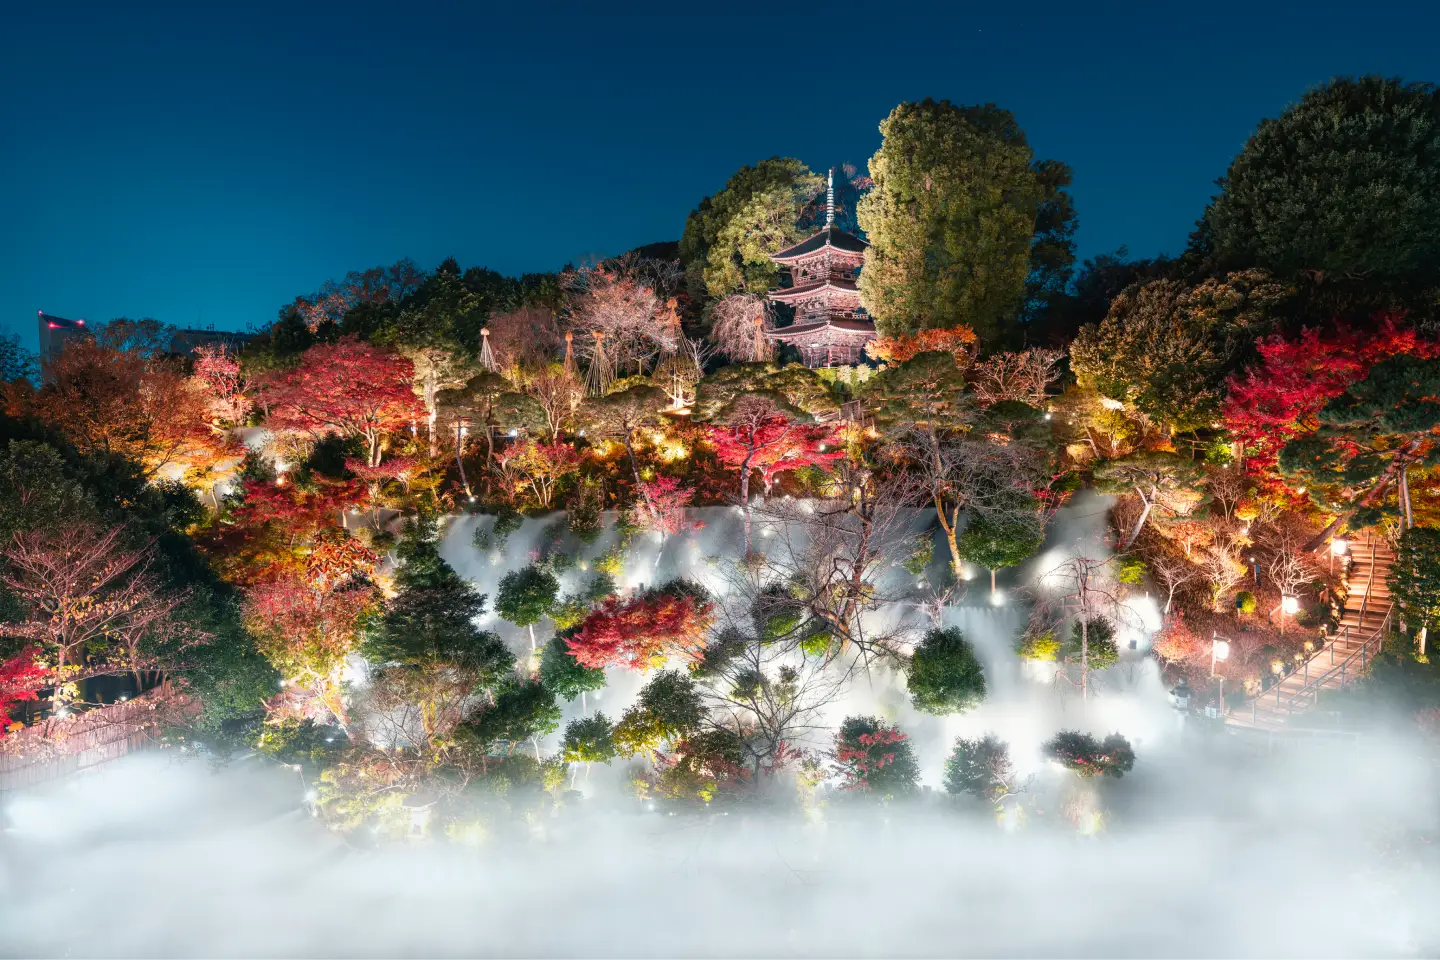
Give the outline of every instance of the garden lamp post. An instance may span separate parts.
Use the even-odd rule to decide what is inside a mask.
[[[1226,660],[1231,649],[1228,641],[1212,633],[1212,659],[1210,671],[1210,676],[1218,681],[1218,701],[1220,714],[1223,718],[1225,711],[1225,704],[1223,696],[1223,676],[1217,674],[1216,669],[1217,664]]]
[[[1281,599],[1281,604],[1280,635],[1284,637],[1286,615],[1293,616],[1299,611],[1299,602],[1298,597],[1291,595],[1283,595]]]
[[[1330,571],[1332,577],[1334,574],[1334,568],[1336,557],[1342,557],[1347,553],[1349,546],[1348,541],[1342,538],[1337,538],[1331,542]]]

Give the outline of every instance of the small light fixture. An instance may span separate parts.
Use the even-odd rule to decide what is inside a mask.
[[[1348,541],[1342,538],[1338,538],[1332,541],[1331,548],[1332,554],[1337,557],[1343,556],[1348,552],[1349,546]]]
[[[1289,595],[1282,596],[1281,604],[1283,613],[1291,615],[1297,613],[1299,609],[1299,601],[1297,597]]]

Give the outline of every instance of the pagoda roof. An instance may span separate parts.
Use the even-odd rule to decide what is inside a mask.
[[[795,324],[782,328],[766,331],[766,336],[772,339],[783,341],[821,335],[829,331],[858,336],[873,337],[876,333],[874,322],[845,317],[846,318],[829,318],[819,321]]]
[[[853,279],[831,277],[793,287],[772,290],[769,294],[770,299],[781,301],[799,299],[828,288],[837,291],[851,293],[858,293],[858,287]]]
[[[868,243],[833,226],[827,226],[808,238],[771,256],[772,261],[783,262],[799,259],[817,254],[828,248],[853,253],[862,253],[868,247]]]

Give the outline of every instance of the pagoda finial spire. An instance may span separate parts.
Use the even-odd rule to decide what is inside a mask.
[[[826,228],[834,226],[834,186],[833,167],[828,170],[826,202]]]

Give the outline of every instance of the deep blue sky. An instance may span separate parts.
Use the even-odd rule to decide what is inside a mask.
[[[1125,244],[1137,256],[1178,250],[1224,169],[1256,123],[1335,74],[1371,72],[1440,81],[1440,4],[1350,2],[917,4],[594,4],[264,3],[88,4],[11,0],[0,28],[0,331],[20,330],[33,348],[35,310],[98,321],[124,315],[237,328],[270,322],[281,304],[347,271],[410,256],[427,269],[447,255],[507,272],[554,269],[565,262],[679,236],[687,212],[740,165],[773,155],[795,155],[817,169],[847,161],[862,167],[879,143],[877,124],[898,101],[929,96],[967,103],[991,101],[1013,110],[1040,156],[1063,160],[1075,169],[1081,258]]]

